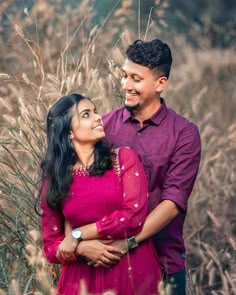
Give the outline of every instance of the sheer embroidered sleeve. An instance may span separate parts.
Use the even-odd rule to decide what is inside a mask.
[[[116,238],[116,239],[129,237],[136,234],[141,231],[144,222],[147,214],[148,204],[148,194],[146,176],[141,163],[136,154],[133,150],[127,147],[123,147],[118,150],[119,157],[118,158],[118,176],[122,182],[123,192],[123,202],[121,208],[110,215],[103,218],[96,223],[100,238]]]
[[[47,178],[43,183],[41,194],[41,207],[42,213],[41,217],[42,231],[43,251],[45,256],[49,262],[54,263],[60,264],[61,263],[58,259],[56,255],[58,247],[61,242],[64,238],[64,216],[60,210],[53,210],[48,207],[45,197],[48,184]]]

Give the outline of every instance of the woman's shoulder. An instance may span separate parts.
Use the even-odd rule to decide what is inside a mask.
[[[115,148],[117,149],[112,149],[113,159],[113,166],[114,170],[118,176],[120,176],[128,171],[128,170],[133,169],[140,169],[141,165],[141,162],[138,156],[135,151],[131,148],[124,146],[125,147]]]
[[[122,172],[124,169],[124,165],[130,158],[131,157],[127,155],[133,152],[133,150],[128,147],[122,146],[124,147],[115,148],[111,150],[112,154],[113,168],[115,172],[119,179],[120,179]]]
[[[122,146],[122,147],[112,149],[112,154],[114,155],[113,160],[118,161],[122,164],[123,163],[131,160],[136,160],[138,157],[135,151],[131,148],[126,146]]]
[[[117,155],[118,156],[123,155],[121,156],[125,155],[123,156],[130,155],[136,155],[136,152],[131,148],[127,146],[121,146],[123,147],[115,148],[114,148],[111,150],[113,154]]]

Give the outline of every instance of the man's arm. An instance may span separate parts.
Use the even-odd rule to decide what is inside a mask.
[[[160,231],[174,219],[179,213],[180,212],[178,206],[173,202],[169,200],[164,200],[153,209],[149,214],[146,219],[142,229],[135,237],[137,243],[140,243],[146,239],[152,236]],[[125,254],[128,250],[127,238],[122,240],[116,240],[109,244],[117,248]]]
[[[136,241],[139,243],[152,236],[163,229],[166,225],[170,223],[179,213],[179,209],[177,205],[172,201],[168,200],[164,200],[153,209],[149,214],[146,219],[143,227],[141,232],[136,235]]]

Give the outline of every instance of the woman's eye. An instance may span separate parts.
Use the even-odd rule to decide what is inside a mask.
[[[133,80],[136,82],[140,82],[141,80],[141,79],[137,77],[133,77]]]
[[[89,117],[89,113],[87,112],[85,112],[82,117],[85,118]]]

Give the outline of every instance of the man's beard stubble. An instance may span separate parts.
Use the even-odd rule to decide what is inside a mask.
[[[129,106],[125,105],[125,107],[127,110],[127,112],[128,110],[133,117],[135,112],[139,107],[139,103],[133,106]]]

